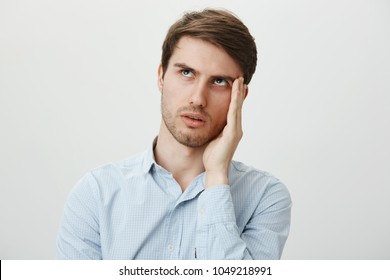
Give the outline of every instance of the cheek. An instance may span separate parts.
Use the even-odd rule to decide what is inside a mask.
[[[171,102],[176,103],[178,103],[184,99],[186,95],[186,88],[181,85],[181,84],[177,82],[173,82],[167,77],[164,83],[163,88],[163,95],[165,95],[165,98]]]
[[[229,109],[230,101],[230,96],[227,98],[218,98],[212,107],[213,108],[209,108],[210,112],[214,115],[214,119],[218,121],[219,122],[226,122],[227,118],[227,114]]]
[[[162,107],[167,111],[171,111],[172,109],[173,104],[171,103],[174,101],[168,93],[167,95],[167,90],[163,90],[161,101]]]
[[[162,108],[165,112],[170,112],[171,115],[176,115],[177,110],[182,106],[183,106],[183,102],[180,97],[180,93],[178,95],[176,90],[169,87],[164,86],[161,98],[161,102]]]

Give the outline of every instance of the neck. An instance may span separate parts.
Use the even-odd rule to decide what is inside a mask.
[[[203,158],[205,147],[194,148],[185,146],[177,141],[167,129],[164,123],[162,122],[154,152],[155,159],[158,164],[171,173],[182,189],[183,192],[194,178],[204,171]]]

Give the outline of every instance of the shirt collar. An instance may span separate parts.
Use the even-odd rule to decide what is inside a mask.
[[[146,150],[143,162],[142,169],[145,174],[150,172],[150,170],[152,167],[152,166],[156,164],[154,156],[154,149],[157,143],[157,137],[155,137],[151,146]]]

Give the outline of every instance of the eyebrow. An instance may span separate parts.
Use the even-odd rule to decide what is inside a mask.
[[[176,63],[172,66],[179,68],[185,69],[190,71],[194,73],[195,74],[199,72],[184,63]],[[214,76],[210,76],[214,79],[223,79],[225,80],[233,83],[235,79],[235,78],[232,77],[227,75],[212,75]]]
[[[195,73],[196,75],[197,71],[184,63],[175,63],[174,65],[175,67],[184,69],[189,70],[194,73]]]

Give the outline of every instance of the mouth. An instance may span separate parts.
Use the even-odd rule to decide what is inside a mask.
[[[186,113],[181,115],[181,118],[186,125],[191,128],[198,128],[204,126],[206,123],[206,117],[200,114],[192,113]]]
[[[203,115],[194,113],[187,113],[183,114],[180,116],[184,117],[194,120],[201,121],[205,121],[206,119]]]

